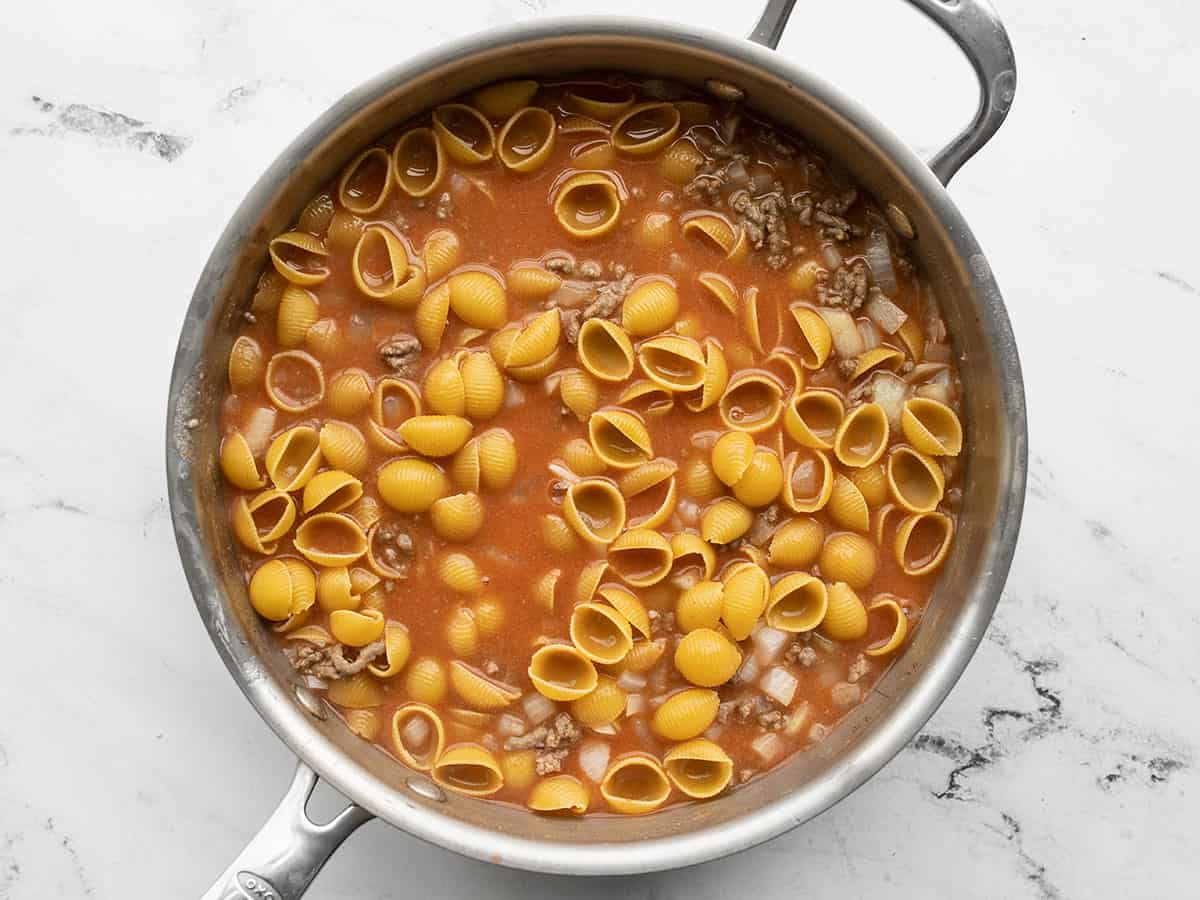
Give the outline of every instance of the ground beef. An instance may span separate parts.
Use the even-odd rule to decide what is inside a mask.
[[[652,637],[669,636],[675,631],[675,616],[673,612],[661,612],[652,609],[648,611],[648,616],[650,620],[651,632]]]
[[[819,227],[819,234],[822,239],[841,242],[861,233],[861,229],[850,224],[843,216],[854,204],[859,197],[856,188],[850,187],[841,192],[825,198],[819,202],[813,213],[813,220]]]
[[[760,714],[757,718],[758,725],[765,731],[778,731],[782,730],[786,723],[787,718],[785,713],[781,710],[776,709]]]
[[[859,653],[851,664],[848,670],[847,681],[853,684],[856,683],[870,671],[871,665],[865,654]]]
[[[596,282],[594,295],[582,309],[559,309],[563,331],[568,342],[573,345],[577,342],[580,329],[585,321],[594,318],[616,319],[619,313],[624,299],[634,280],[634,275],[618,264],[614,269],[614,276],[612,280]]]
[[[717,719],[722,725],[730,722],[745,723],[753,721],[765,728],[764,722],[773,723],[777,719],[771,713],[779,713],[771,700],[761,693],[750,693],[735,699],[721,702],[718,707]],[[782,712],[778,721],[782,722]]]
[[[822,270],[817,275],[817,298],[820,305],[840,307],[852,312],[857,311],[867,299],[869,283],[869,270],[864,261],[860,259],[851,264],[841,266],[832,273]]]
[[[756,250],[766,249],[766,262],[772,269],[781,269],[789,264],[794,255],[787,222],[789,204],[782,193],[782,184],[776,183],[776,190],[754,198],[747,190],[738,190],[730,196],[730,206],[739,225],[743,229],[750,244]]]
[[[442,220],[447,220],[453,215],[453,201],[450,192],[443,192],[438,199],[434,214],[437,219]]]
[[[771,538],[780,517],[778,504],[772,504],[759,512],[756,516],[751,528],[747,534],[747,539],[749,543],[757,547],[763,547]]]
[[[535,749],[539,751],[535,760],[535,767],[538,775],[545,775],[560,772],[564,761],[572,748],[582,735],[581,730],[568,713],[559,713],[549,725],[542,725],[523,735],[506,738],[504,745],[505,750],[522,750]]]
[[[853,377],[854,373],[857,369],[857,359],[853,358],[842,358],[836,364],[836,369],[838,373],[843,379],[848,381]]]
[[[785,660],[790,664],[798,664],[804,668],[811,668],[817,661],[817,653],[815,649],[809,645],[797,642],[792,644],[785,653]]]
[[[400,577],[404,577],[414,552],[414,545],[411,536],[394,522],[382,522],[374,534],[375,552],[383,564],[400,573]]]
[[[421,343],[416,337],[406,334],[395,334],[379,347],[379,354],[383,362],[396,373],[403,377],[414,377],[417,361],[422,351]]]
[[[379,640],[356,650],[337,643],[324,647],[302,642],[284,648],[284,653],[297,672],[330,681],[357,674],[384,652],[385,644],[383,640]]]
[[[862,691],[860,685],[847,682],[838,682],[831,690],[830,696],[834,705],[841,708],[848,708],[856,705],[861,701]]]

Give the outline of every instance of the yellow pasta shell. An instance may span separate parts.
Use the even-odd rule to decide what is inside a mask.
[[[363,491],[361,482],[348,473],[340,470],[326,470],[313,477],[304,487],[302,507],[305,514],[316,512],[336,512],[353,505],[362,497]]]
[[[456,360],[452,358],[443,358],[429,368],[422,382],[422,395],[426,405],[431,412],[444,415],[463,416],[466,410],[466,395],[464,381]]]
[[[434,781],[443,787],[471,796],[482,797],[496,793],[503,785],[503,775],[497,762],[492,754],[480,745],[472,743],[459,743],[446,748],[439,757],[431,772]]]
[[[802,633],[811,631],[820,625],[828,609],[828,594],[825,584],[820,580],[806,573],[800,572],[784,575],[771,588],[766,613],[766,621],[769,626],[787,632]]]
[[[405,681],[405,690],[409,697],[418,702],[433,705],[440,704],[445,698],[448,688],[448,680],[445,668],[438,660],[427,657],[418,660],[410,666]]]
[[[699,628],[684,635],[677,645],[674,658],[676,669],[690,682],[701,687],[716,687],[728,681],[741,665],[741,654],[736,645],[715,629]]]
[[[656,334],[668,328],[675,320],[679,312],[679,297],[675,285],[669,280],[659,277],[642,280],[631,288],[622,305],[622,326],[631,336],[642,337]]]
[[[423,270],[410,264],[408,250],[400,237],[386,225],[372,223],[364,229],[351,255],[351,274],[357,288],[367,297],[403,309],[417,305],[425,288],[426,278]],[[379,268],[380,256],[387,258],[386,267]]]
[[[731,379],[718,404],[721,419],[726,427],[752,433],[758,433],[773,427],[778,421],[783,411],[783,388],[778,379],[766,372],[750,370],[739,373]]]
[[[323,369],[319,361],[306,352],[298,350],[291,350],[277,353],[273,355],[267,365],[264,383],[266,392],[273,405],[284,412],[297,413],[304,412],[318,405],[323,398],[325,390]],[[307,368],[311,375],[309,391],[299,396],[293,396],[279,377],[280,368],[285,365],[290,367],[289,375],[294,379],[297,367]]]
[[[915,514],[904,519],[897,530],[894,543],[895,558],[905,574],[912,576],[927,575],[937,570],[946,559],[954,536],[954,520],[946,514],[936,511]]]
[[[479,436],[479,461],[481,486],[487,490],[499,491],[508,487],[515,475],[518,461],[514,442],[510,433],[505,430],[493,428]]]
[[[450,306],[450,288],[448,282],[442,282],[426,292],[419,302],[415,310],[413,327],[417,337],[426,350],[436,350],[440,345],[441,339],[448,321]]]
[[[730,256],[736,247],[739,231],[723,217],[710,213],[703,213],[689,218],[682,224],[682,231],[684,235],[713,250],[717,251],[723,256]]]
[[[613,678],[601,675],[595,689],[587,695],[571,702],[570,707],[571,714],[578,722],[586,727],[597,728],[612,723],[624,712],[627,698],[625,692],[618,686]]]
[[[617,186],[610,176],[599,172],[580,172],[566,178],[558,188],[554,196],[553,209],[556,218],[564,230],[574,238],[589,239],[604,235],[616,225],[621,211],[621,200]]]
[[[717,795],[727,787],[732,777],[733,765],[729,756],[716,744],[705,739],[698,738],[672,748],[664,757],[663,766],[672,783],[683,793],[695,799],[707,799]]]
[[[844,417],[844,407],[841,399],[831,391],[815,389],[793,393],[786,404],[784,412],[784,427],[789,437],[802,446],[823,450],[833,449],[833,440]]]
[[[618,663],[625,657],[632,645],[632,633],[630,623],[616,610],[609,606],[596,603],[583,603],[576,606],[572,612],[569,629],[572,642],[579,651],[590,660],[610,665]]]
[[[694,532],[678,532],[671,537],[671,546],[674,559],[672,574],[678,575],[694,568],[698,569],[700,577],[706,579],[711,578],[715,568],[715,554],[711,546],[699,535]]]
[[[336,680],[329,684],[325,696],[330,702],[344,709],[370,709],[380,706],[383,701],[383,691],[378,682],[365,672],[361,672],[354,675]]]
[[[277,273],[293,285],[308,286],[319,284],[329,276],[328,260],[328,250],[319,238],[302,232],[288,232],[272,239],[267,248],[273,265]]]
[[[877,554],[873,542],[860,535],[843,532],[832,535],[826,540],[819,557],[819,564],[822,577],[831,582],[841,581],[856,589],[862,589],[868,586],[875,576],[878,566]]]
[[[675,608],[676,624],[684,634],[700,628],[716,629],[720,621],[724,603],[724,588],[720,582],[704,580],[697,583],[681,592],[677,599]]]
[[[644,606],[636,596],[623,588],[610,585],[601,587],[595,592],[603,600],[609,604],[629,622],[633,629],[647,639],[651,637],[650,631],[651,627],[648,614]]]
[[[528,105],[538,90],[538,82],[531,80],[512,80],[489,85],[474,92],[471,97],[472,104],[491,119],[504,120],[523,107]]]
[[[470,435],[473,426],[469,420],[460,416],[446,415],[422,415],[409,418],[399,426],[398,433],[407,445],[420,454],[432,457],[442,457],[454,454],[465,444]]]
[[[703,340],[705,366],[703,382],[700,388],[685,399],[685,405],[691,412],[700,412],[718,403],[729,382],[729,368],[723,349],[715,339],[710,337]]]
[[[633,372],[635,354],[629,337],[621,327],[605,319],[593,318],[585,321],[580,329],[577,344],[577,352],[580,363],[590,374],[603,381],[618,382],[627,379]]]
[[[296,550],[314,564],[325,566],[345,566],[357,561],[367,550],[367,539],[360,525],[350,516],[340,513],[327,512],[309,516],[297,528],[293,541]]]
[[[870,525],[869,509],[865,499],[853,481],[840,473],[836,473],[832,491],[826,508],[834,522],[841,527],[860,532],[868,532]]]
[[[870,401],[858,407],[847,414],[839,426],[833,440],[834,452],[840,462],[847,466],[859,468],[873,464],[881,457],[888,444],[889,436],[889,424],[883,408],[876,403]]]
[[[826,362],[832,350],[832,334],[828,325],[815,309],[801,305],[791,305],[790,310],[800,331],[795,348],[798,352],[805,368],[812,370],[820,369]]]
[[[269,447],[265,460],[265,469],[273,484],[280,490],[290,492],[302,489],[315,474],[321,462],[318,432],[309,426],[294,426],[278,436]]]
[[[635,105],[623,114],[612,126],[612,143],[615,148],[625,153],[638,156],[651,154],[663,149],[674,140],[680,129],[680,113],[672,103],[658,102],[649,102]]]
[[[731,498],[721,498],[706,508],[701,518],[700,534],[703,539],[711,544],[724,545],[736,540],[746,533],[753,523],[753,515],[750,510],[738,501]]]
[[[557,351],[561,334],[560,317],[557,309],[550,309],[538,315],[520,331],[510,347],[505,362],[505,368],[510,369],[531,366],[543,361]]]
[[[662,805],[670,794],[671,784],[658,762],[646,754],[636,753],[623,756],[611,763],[600,785],[600,792],[610,808],[617,812],[633,815],[648,813]]]
[[[905,360],[905,354],[895,348],[884,346],[879,346],[865,351],[858,357],[855,368],[851,376],[851,382],[856,382],[873,371],[885,371],[898,372]]]
[[[484,520],[484,512],[482,503],[478,495],[468,492],[448,496],[435,501],[429,511],[431,524],[436,534],[445,540],[455,542],[466,542],[475,537],[481,530]]]
[[[659,170],[665,179],[677,185],[686,185],[695,175],[700,166],[704,161],[704,157],[692,142],[685,138],[681,138],[670,145],[659,158]]]
[[[443,722],[435,709],[422,703],[410,703],[401,704],[393,714],[391,725],[392,747],[398,758],[406,765],[418,771],[429,771],[441,754],[445,742]],[[415,720],[424,723],[425,728],[406,731],[406,726]],[[405,736],[414,731],[423,738],[416,745]]]
[[[572,368],[561,372],[559,378],[559,391],[563,405],[574,414],[580,422],[584,422],[599,407],[600,397],[599,386],[592,376],[581,370]]]
[[[765,296],[755,287],[751,286],[746,291],[741,302],[741,316],[742,326],[749,339],[751,346],[760,353],[771,352],[783,338],[782,308],[776,303],[767,303]]]
[[[870,466],[853,470],[850,474],[850,478],[862,495],[868,506],[875,507],[882,505],[889,497],[889,487],[886,474],[882,465],[877,463]]]
[[[688,458],[684,465],[682,476],[682,485],[684,496],[698,503],[704,503],[718,497],[722,492],[722,486],[708,461],[702,455],[693,455]]]
[[[500,759],[500,764],[503,772],[506,785],[517,790],[525,790],[532,786],[537,777],[536,770],[536,764],[537,752],[533,750],[506,752]]]
[[[219,457],[220,466],[223,474],[230,483],[243,490],[254,490],[264,486],[267,480],[259,471],[253,454],[244,436],[239,432],[233,432],[222,440]]]
[[[722,620],[732,637],[738,641],[746,639],[765,610],[771,586],[764,570],[753,564],[740,564],[723,580]]]
[[[473,606],[473,612],[481,637],[487,638],[493,636],[499,632],[503,625],[506,617],[504,606],[493,595],[487,595],[478,599]]]
[[[341,609],[357,609],[362,601],[362,597],[354,591],[348,567],[322,568],[317,575],[316,588],[316,599],[321,609],[330,612]]]
[[[228,374],[231,390],[236,393],[241,392],[261,382],[265,372],[265,358],[261,347],[258,342],[246,335],[242,335],[235,340],[231,349],[228,364]]]
[[[436,107],[432,114],[433,128],[440,144],[451,159],[463,165],[476,165],[491,159],[495,150],[495,134],[489,121],[478,111],[464,104],[453,103]]]
[[[381,499],[390,507],[400,513],[413,514],[427,511],[436,501],[450,492],[449,482],[442,470],[432,463],[414,458],[400,458],[385,464],[379,471],[377,485]]]
[[[612,122],[633,105],[635,98],[634,91],[630,88],[597,83],[576,86],[567,92],[564,103],[567,108],[601,122]]]
[[[544,542],[548,548],[559,554],[572,553],[578,546],[578,540],[571,526],[562,517],[555,514],[546,514],[540,518],[541,531]]]
[[[787,347],[780,346],[774,348],[767,356],[765,363],[769,371],[773,367],[783,373],[782,379],[785,383],[790,380],[792,384],[792,397],[803,391],[806,380],[806,373],[800,355]]]
[[[549,813],[567,813],[579,815],[587,811],[590,800],[588,791],[578,779],[569,775],[557,775],[538,782],[531,791],[527,800],[527,806],[536,812]]]
[[[568,135],[577,135],[586,134],[608,136],[611,127],[604,123],[582,115],[568,115],[559,121],[558,129],[561,134]]]
[[[662,581],[670,571],[673,560],[670,543],[661,534],[648,528],[634,528],[620,535],[609,545],[608,558],[610,568],[627,583],[635,587],[646,587]]]
[[[582,568],[578,579],[574,598],[576,603],[584,603],[593,599],[608,569],[607,559],[593,560]]]
[[[649,212],[641,219],[634,239],[638,244],[647,249],[661,252],[669,246],[674,238],[675,224],[673,217],[665,212]]]
[[[688,688],[676,692],[666,699],[655,712],[651,722],[653,730],[662,738],[672,741],[687,741],[700,735],[711,726],[716,719],[720,700],[716,691],[703,688]]]
[[[450,663],[450,681],[457,695],[472,709],[493,711],[505,708],[520,697],[520,690],[490,678],[459,660]]]
[[[461,256],[461,241],[456,233],[448,229],[435,229],[428,234],[423,244],[422,255],[427,280],[431,283],[440,279],[457,265]]]
[[[292,498],[282,491],[268,489],[248,499],[242,495],[235,500],[231,516],[233,529],[236,537],[246,548],[264,555],[274,554],[278,541],[290,530],[296,519],[296,511]]]
[[[552,569],[539,578],[534,587],[534,595],[537,605],[546,612],[553,614],[555,607],[557,584],[562,574],[560,569]]]
[[[789,271],[787,278],[788,287],[793,291],[799,294],[804,295],[806,299],[811,299],[815,289],[822,267],[814,260],[800,260]]]
[[[812,565],[817,559],[824,542],[825,534],[823,526],[814,518],[802,517],[787,521],[777,529],[770,542],[768,553],[769,562],[775,566],[784,568],[805,569]]]
[[[693,339],[677,335],[664,335],[644,341],[638,350],[637,357],[642,370],[650,380],[671,392],[687,392],[703,388],[707,371],[706,355],[700,344]]]
[[[576,168],[602,170],[611,170],[616,163],[616,152],[609,140],[596,140],[576,144],[571,150],[571,161]]]
[[[676,462],[666,459],[655,459],[623,474],[618,481],[620,489],[627,499],[627,514],[629,526],[637,528],[657,528],[667,521],[675,510],[677,497]]]
[[[277,311],[276,326],[276,339],[282,348],[296,347],[303,344],[309,329],[319,318],[318,304],[315,296],[303,288],[290,284],[283,292]]]
[[[367,216],[381,208],[390,194],[393,184],[393,173],[390,156],[386,150],[378,147],[371,147],[359,154],[346,169],[339,180],[338,199],[341,206],[355,215]]]
[[[963,441],[962,425],[953,409],[941,402],[926,397],[912,397],[905,402],[901,416],[901,428],[906,438],[916,450],[931,456],[956,456],[961,452]]]
[[[520,265],[509,270],[506,276],[507,287],[510,294],[519,300],[530,302],[540,302],[555,292],[562,284],[562,277],[538,265]]]
[[[569,486],[563,500],[563,518],[580,537],[592,544],[603,545],[611,543],[623,530],[626,519],[626,508],[624,498],[614,483],[605,478],[585,478]]]
[[[907,635],[908,621],[905,611],[895,599],[890,597],[880,597],[873,600],[868,606],[868,614],[877,613],[891,617],[892,627],[887,636],[881,641],[874,643],[866,648],[864,652],[867,656],[877,657],[889,655],[899,649],[903,644]]]
[[[373,709],[360,709],[356,710],[348,710],[344,716],[345,723],[350,731],[367,741],[374,742],[382,724],[377,711]]]
[[[267,561],[257,568],[251,578],[248,590],[251,605],[259,615],[271,621],[283,621],[295,614],[311,608],[316,596],[316,579],[310,568],[299,560],[291,558]]]
[[[670,413],[674,407],[674,395],[667,389],[648,379],[640,379],[625,387],[617,399],[617,405],[631,410],[647,419],[661,417]]]
[[[615,407],[606,407],[592,414],[588,420],[589,439],[598,456],[607,464],[615,468],[624,469],[635,468],[653,457],[653,449],[649,432],[643,420],[630,411]]]
[[[652,641],[643,640],[634,642],[623,663],[624,668],[628,671],[637,672],[646,672],[655,666],[666,650],[666,639],[660,638]]]
[[[367,465],[369,452],[365,438],[357,427],[345,422],[330,419],[322,427],[319,434],[319,446],[323,459],[338,470],[355,475],[361,475]]]
[[[464,355],[461,361],[460,371],[464,390],[464,411],[468,417],[478,420],[490,418],[498,412],[503,404],[504,394],[503,377],[490,355],[482,352],[472,352]]]
[[[471,270],[452,275],[448,279],[450,309],[468,325],[487,330],[502,328],[508,318],[508,305],[504,287],[494,275],[481,271]]]
[[[867,611],[861,600],[848,584],[838,581],[828,588],[828,609],[821,623],[821,631],[831,639],[841,641],[858,640],[866,634],[868,626],[868,616]]]
[[[333,414],[346,418],[354,417],[369,405],[371,394],[371,385],[366,373],[358,369],[348,369],[337,374],[329,383],[326,400],[327,405]]]
[[[536,690],[549,699],[562,702],[578,699],[594,690],[598,682],[598,676],[593,663],[574,646],[563,644],[549,644],[540,648],[532,655],[528,673]]]
[[[777,455],[772,451],[759,448],[754,452],[748,468],[733,487],[734,496],[745,505],[754,508],[767,506],[779,496],[783,486],[783,470]]]
[[[834,476],[832,465],[827,455],[819,450],[805,448],[788,455],[784,462],[784,479],[782,497],[785,504],[792,512],[809,513],[823,509],[832,495]]]
[[[385,620],[380,612],[373,610],[358,611],[345,609],[338,609],[329,614],[329,626],[332,634],[340,643],[353,647],[363,647],[379,639],[384,634]]]
[[[483,586],[482,576],[477,566],[471,558],[465,554],[458,552],[451,552],[443,555],[438,559],[437,570],[439,578],[446,586],[461,593],[476,593],[482,590]]]
[[[525,107],[511,114],[497,137],[497,155],[503,165],[513,171],[523,173],[531,172],[539,168],[546,162],[553,150],[557,129],[555,119],[549,111],[539,107]]]

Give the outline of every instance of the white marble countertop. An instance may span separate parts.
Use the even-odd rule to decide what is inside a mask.
[[[1199,444],[1196,335],[1200,325],[1200,256],[1196,252],[1200,8],[1184,3],[1003,3],[1019,59],[1020,87],[1012,116],[994,143],[964,169],[951,189],[988,253],[1006,296],[1024,358],[1032,463],[1024,529],[1004,600],[986,640],[957,688],[921,736],[866,786],[826,815],[766,845],[717,864],[624,880],[570,880],[504,870],[451,855],[372,822],[346,843],[314,885],[312,896],[775,898],[803,896],[1113,897],[1185,895],[1196,889],[1196,812],[1200,805],[1200,616],[1194,585]],[[439,4],[145,0],[98,4],[48,0],[5,12],[0,70],[0,386],[0,593],[5,641],[0,688],[0,898],[197,896],[272,809],[291,773],[292,757],[242,699],[201,628],[182,576],[166,514],[162,446],[167,379],[183,310],[210,247],[243,193],[284,144],[346,89],[416,50],[489,25],[561,13],[644,11],[638,0],[453,0]],[[971,77],[951,45],[897,0],[802,5],[779,49],[855,94],[923,153],[959,128],[973,105]],[[657,15],[740,34],[756,13],[710,0],[659,2]]]

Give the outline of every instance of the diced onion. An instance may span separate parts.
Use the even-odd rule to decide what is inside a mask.
[[[785,668],[777,666],[768,669],[759,682],[759,686],[765,694],[784,706],[789,706],[794,698],[798,683],[797,678]]]
[[[617,686],[627,693],[634,693],[642,690],[647,685],[647,678],[643,674],[627,670],[620,675],[617,680]]]
[[[252,454],[258,457],[265,451],[275,427],[277,414],[275,409],[271,407],[258,407],[249,416],[243,429],[242,434]]]
[[[891,427],[899,430],[904,403],[908,397],[909,386],[901,377],[889,372],[876,372],[872,377],[872,399],[883,408]]]
[[[809,701],[804,701],[795,708],[790,714],[784,729],[785,733],[790,736],[794,736],[800,733],[807,723],[811,709]]]
[[[830,329],[835,350],[840,357],[846,359],[852,359],[864,352],[863,341],[853,317],[846,310],[833,308],[823,308],[818,311]]]
[[[526,717],[532,725],[537,725],[546,720],[557,711],[554,702],[539,693],[533,692],[523,697],[522,704]]]
[[[833,271],[839,269],[843,263],[843,258],[835,245],[831,243],[824,243],[821,248],[821,253],[822,261],[829,270]]]
[[[760,668],[759,664],[753,655],[748,655],[735,675],[736,680],[741,683],[746,683],[754,681],[758,675]]]
[[[882,342],[881,336],[878,329],[874,323],[867,319],[857,319],[856,324],[865,350],[873,349],[880,346]]]
[[[513,381],[509,381],[505,387],[504,404],[506,408],[514,408],[523,404],[525,400],[525,394],[523,389]]]
[[[866,315],[881,329],[889,335],[895,334],[907,321],[908,315],[887,297],[880,293],[876,293],[867,300],[864,309]]]
[[[688,500],[679,500],[676,511],[683,523],[687,525],[694,525],[698,522],[700,515],[700,511],[699,507],[694,501]]]
[[[641,694],[630,694],[627,698],[626,702],[625,715],[630,717],[639,715],[645,711],[646,705],[645,697]]]
[[[790,637],[789,633],[773,628],[764,626],[753,634],[753,639],[755,646],[755,656],[760,665],[768,665],[775,660],[788,642]]]
[[[429,738],[431,730],[428,719],[421,715],[413,715],[408,717],[401,731],[402,740],[406,747],[413,748],[421,748]]]
[[[950,402],[950,392],[948,388],[938,383],[932,382],[915,387],[914,394],[920,397],[934,400],[948,405]]]
[[[615,736],[617,733],[617,729],[612,723],[592,727],[592,731],[597,734],[603,735],[609,737]]]
[[[578,752],[578,759],[580,768],[591,781],[598,783],[602,780],[608,768],[610,753],[610,749],[607,743],[598,739],[590,739],[583,743]]]
[[[872,273],[875,283],[885,292],[894,293],[898,287],[889,245],[886,233],[881,230],[875,230],[867,238],[864,254],[866,262]]]
[[[526,730],[526,725],[523,719],[510,713],[505,713],[500,717],[497,727],[497,731],[501,734],[507,736],[518,736],[524,734]]]
[[[908,374],[907,379],[911,384],[920,384],[933,378],[937,373],[946,369],[946,365],[942,363],[935,363],[923,362],[914,366],[913,370]]]
[[[751,748],[759,757],[765,761],[770,761],[780,753],[782,749],[782,741],[778,734],[771,732],[766,732],[755,739],[751,744]]]

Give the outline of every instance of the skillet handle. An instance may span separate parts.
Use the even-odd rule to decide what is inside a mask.
[[[234,861],[203,896],[201,900],[299,900],[322,867],[348,836],[374,816],[357,805],[351,804],[325,825],[316,825],[307,815],[306,804],[318,780],[317,774],[303,762],[298,761],[291,784],[276,809]]]
[[[970,62],[978,80],[980,92],[978,107],[972,120],[964,130],[929,160],[929,167],[945,186],[961,166],[983,147],[999,128],[1007,116],[1015,94],[1016,82],[1015,58],[1009,37],[995,10],[987,0],[906,0],[941,27],[959,47]],[[748,38],[773,50],[777,47],[796,0],[769,0],[760,18]]]

